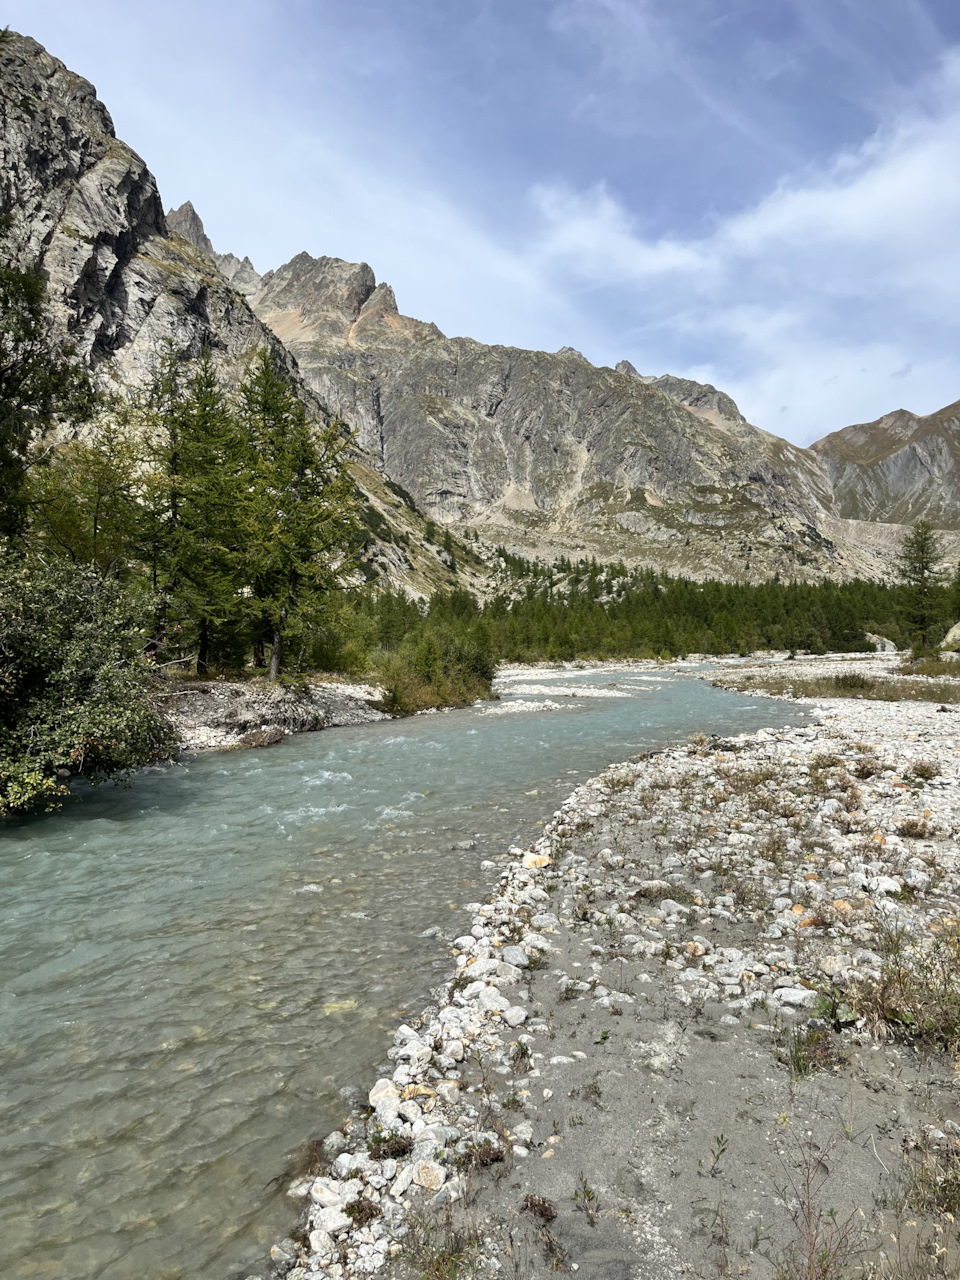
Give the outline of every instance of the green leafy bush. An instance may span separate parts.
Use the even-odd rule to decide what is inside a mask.
[[[91,569],[63,563],[21,558],[7,552],[0,553],[0,815],[41,805],[55,807],[66,793],[70,775],[82,775],[95,782],[169,756],[174,744],[171,732],[152,706],[147,688],[148,670],[141,656],[142,631],[139,601],[114,580],[103,580]]]

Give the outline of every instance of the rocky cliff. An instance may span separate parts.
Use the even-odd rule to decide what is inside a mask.
[[[280,351],[280,345],[210,258],[167,224],[154,177],[141,157],[116,137],[111,117],[91,84],[69,70],[32,39],[8,32],[0,45],[0,210],[13,218],[5,249],[19,264],[38,261],[48,276],[50,304],[56,323],[93,367],[99,366],[122,386],[140,383],[166,341],[191,356],[207,345],[232,377],[253,351],[266,343]]]

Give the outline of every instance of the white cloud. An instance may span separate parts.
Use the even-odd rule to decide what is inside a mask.
[[[623,352],[646,370],[706,375],[743,399],[742,409],[757,423],[803,443],[850,421],[877,416],[912,396],[918,411],[928,412],[960,395],[958,291],[960,272],[960,53],[944,61],[928,111],[903,116],[859,148],[836,157],[824,173],[781,186],[751,208],[719,222],[710,234],[696,239],[644,239],[631,215],[608,190],[534,189],[531,196],[542,225],[531,251],[545,277],[633,291],[621,314],[629,317],[637,346]]]

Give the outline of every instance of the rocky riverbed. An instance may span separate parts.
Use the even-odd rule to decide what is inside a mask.
[[[383,691],[368,685],[329,681],[304,681],[296,684],[216,681],[187,681],[156,696],[158,707],[175,731],[183,749],[189,751],[235,747],[264,747],[280,741],[287,734],[367,723],[390,718],[374,706]]]
[[[960,864],[960,712],[928,703],[838,699],[809,704],[804,725],[725,740],[704,738],[611,768],[570,795],[529,850],[512,849],[492,901],[473,904],[472,929],[451,942],[451,977],[419,1019],[398,1028],[388,1057],[341,1128],[311,1151],[311,1168],[287,1188],[301,1208],[300,1229],[272,1250],[274,1273],[291,1277],[508,1275],[536,1277],[564,1269],[604,1279],[710,1275],[801,1276],[817,1249],[832,1254],[830,1276],[844,1276],[868,1257],[878,1276],[954,1274],[906,1267],[955,1246],[946,1188],[960,1171],[960,1104],[952,1059],[938,1050],[953,1044]]]

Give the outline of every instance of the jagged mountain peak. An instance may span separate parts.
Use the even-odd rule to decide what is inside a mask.
[[[943,527],[960,528],[960,400],[928,415],[919,416],[900,408],[872,422],[856,424],[832,433],[812,445],[811,452],[818,457],[828,472],[833,488],[837,513],[847,518],[910,524],[921,518]]]
[[[191,201],[188,200],[176,209],[171,208],[166,215],[166,221],[169,229],[181,235],[197,248],[207,253],[211,258],[215,258],[214,246],[205,232],[204,225]]]
[[[386,282],[378,284],[372,268],[366,262],[352,263],[336,257],[314,257],[303,251],[281,267],[264,275],[252,303],[258,315],[275,331],[292,351],[305,350],[307,344],[325,344],[333,348],[383,347],[404,346],[443,337],[437,327],[400,315],[393,289]]]
[[[221,254],[217,252],[205,230],[204,225],[192,202],[188,200],[178,208],[169,210],[166,216],[168,228],[182,236],[197,249],[207,254],[217,266],[221,274],[235,289],[246,297],[252,297],[261,286],[261,277],[248,257],[241,259],[232,253]]]

